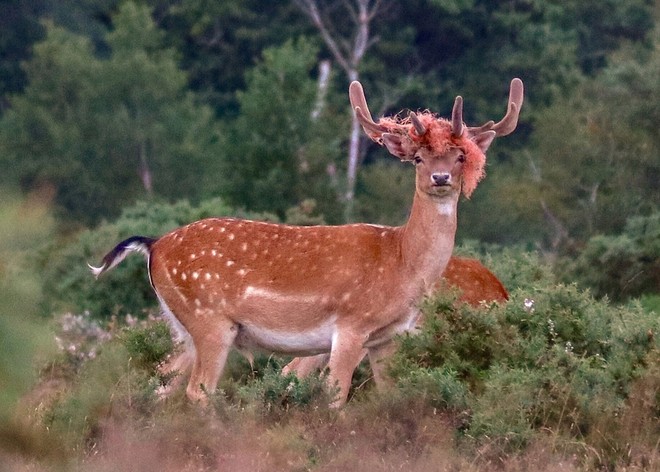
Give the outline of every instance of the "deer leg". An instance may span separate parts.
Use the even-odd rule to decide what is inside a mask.
[[[328,362],[329,354],[320,354],[315,356],[303,357],[299,357],[294,359],[282,368],[282,375],[285,376],[292,373],[300,379],[307,377],[316,370],[324,370]]]
[[[192,401],[198,401],[204,405],[207,401],[207,395],[215,391],[219,378],[224,368],[229,351],[238,333],[237,326],[228,320],[224,322],[215,322],[213,326],[206,326],[205,331],[192,335],[195,346],[196,354],[192,372],[186,391],[188,398]]]
[[[369,359],[370,364],[376,385],[380,389],[391,386],[393,381],[387,372],[387,362],[396,349],[396,344],[392,340],[379,346],[368,349]]]
[[[329,388],[338,388],[338,393],[335,399],[330,405],[331,408],[338,408],[344,405],[347,399],[353,373],[363,356],[363,345],[366,337],[348,332],[337,332],[333,341],[329,364],[329,373],[326,381]]]
[[[196,357],[196,351],[191,339],[187,338],[182,347],[183,351],[175,355],[159,366],[158,371],[162,377],[172,377],[167,380],[167,384],[159,387],[156,391],[157,395],[161,398],[165,398],[178,389],[185,375],[190,369]]]

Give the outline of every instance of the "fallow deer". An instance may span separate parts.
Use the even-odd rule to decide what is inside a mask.
[[[427,112],[404,119],[384,118],[375,123],[370,116],[361,84],[353,81],[348,92],[352,107],[367,134],[398,158],[416,164],[416,187],[411,213],[405,226],[387,227],[365,224],[301,227],[229,218],[207,218],[174,230],[157,239],[135,236],[120,243],[104,257],[100,267],[90,267],[96,278],[118,264],[132,251],[146,255],[150,281],[164,314],[171,321],[176,337],[191,347],[187,355],[195,361],[186,391],[189,400],[205,402],[207,393],[214,392],[231,346],[246,351],[257,349],[302,356],[330,352],[328,384],[339,389],[333,407],[345,404],[353,371],[361,359],[363,349],[367,348],[372,364],[388,352],[392,336],[415,327],[419,313],[417,304],[443,273],[453,249],[456,226],[456,212],[460,191],[469,196],[484,173],[485,153],[495,137],[507,135],[515,129],[523,99],[523,83],[515,78],[511,83],[507,113],[501,121],[469,129],[462,121],[462,97],[456,98],[450,122]]]
[[[436,287],[436,291],[458,290],[457,303],[466,303],[472,306],[477,307],[484,303],[498,302],[503,303],[508,300],[508,292],[502,283],[495,275],[476,259],[452,256],[441,278]],[[292,373],[299,378],[303,378],[318,370],[323,371],[328,361],[328,354],[320,354],[315,356],[299,357],[292,359],[282,370],[282,374],[287,375]],[[368,354],[363,349],[363,358]],[[381,382],[383,379],[374,379]]]

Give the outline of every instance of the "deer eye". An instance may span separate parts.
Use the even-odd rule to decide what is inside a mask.
[[[465,155],[463,154],[462,154],[458,156],[457,161],[461,163],[464,163],[466,159]]]
[[[419,156],[415,156],[413,159],[414,166],[422,163],[423,161],[423,159]]]

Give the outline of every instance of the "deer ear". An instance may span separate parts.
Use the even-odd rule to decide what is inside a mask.
[[[496,131],[484,131],[472,137],[473,142],[478,146],[483,153],[487,151],[496,136]]]
[[[408,160],[410,157],[408,151],[406,150],[401,136],[397,134],[389,133],[383,133],[381,136],[383,143],[387,148],[390,153],[395,156],[402,160]]]

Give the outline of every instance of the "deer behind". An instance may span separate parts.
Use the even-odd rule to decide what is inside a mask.
[[[300,227],[228,218],[211,218],[195,222],[155,239],[136,236],[123,241],[104,257],[101,267],[91,269],[97,277],[118,264],[131,251],[143,252],[147,258],[150,281],[164,314],[168,317],[179,340],[186,342],[193,368],[186,392],[191,400],[205,401],[206,394],[214,391],[231,346],[248,351],[254,349],[304,356],[330,352],[328,383],[340,389],[334,407],[346,402],[351,377],[366,347],[373,365],[388,352],[392,336],[415,327],[419,313],[417,304],[443,273],[453,249],[456,226],[456,208],[461,191],[469,195],[483,174],[484,154],[494,138],[514,131],[522,99],[522,82],[516,78],[511,84],[508,112],[499,123],[489,122],[478,128],[468,128],[462,123],[461,98],[457,97],[451,122],[427,113],[418,116],[411,113],[409,120],[381,119],[377,124],[371,119],[360,83],[352,82],[349,95],[354,110],[367,134],[398,158],[416,164],[416,189],[409,220],[402,227],[387,227],[364,224]]]

